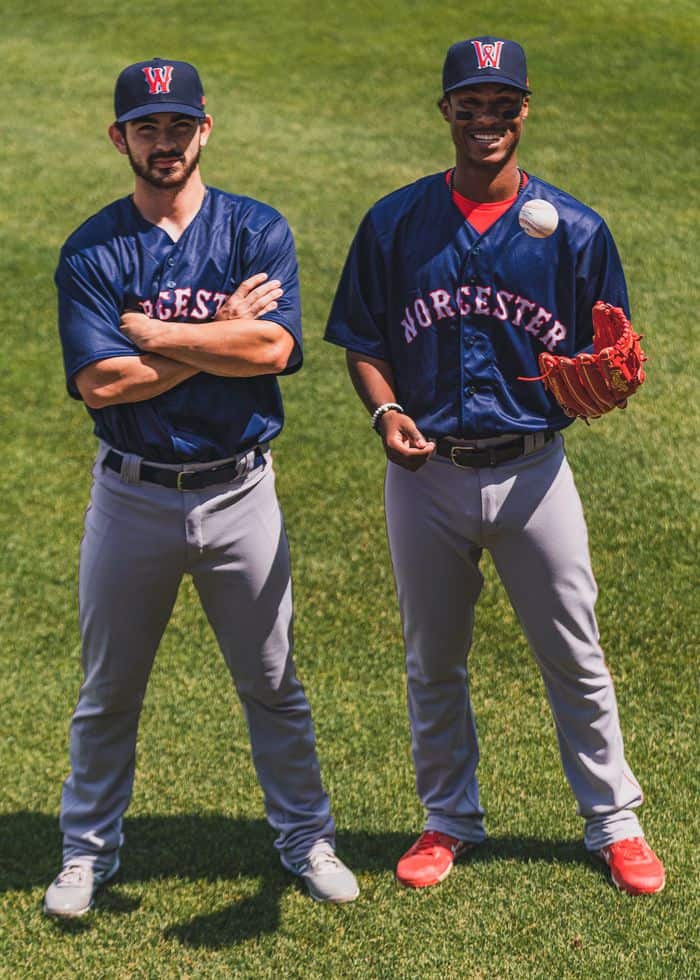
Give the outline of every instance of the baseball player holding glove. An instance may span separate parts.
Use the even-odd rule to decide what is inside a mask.
[[[282,428],[283,412],[276,374],[297,371],[302,361],[298,276],[293,238],[284,217],[264,203],[204,186],[198,160],[212,130],[197,69],[185,62],[155,59],[126,67],[117,80],[111,140],[118,151],[128,156],[135,175],[135,194],[116,201],[85,222],[64,244],[56,274],[60,331],[69,394],[85,402],[100,441],[80,558],[79,602],[84,680],[69,734],[71,767],[62,795],[63,869],[45,893],[45,912],[58,917],[79,916],[90,909],[96,889],[118,871],[123,819],[132,792],[138,720],[152,663],[184,574],[191,574],[245,710],[254,762],[283,866],[303,879],[314,899],[336,902],[352,901],[358,893],[356,879],[334,854],[334,823],[320,777],[310,710],[292,660],[292,603],[288,546],[277,497],[269,444]]]
[[[664,885],[664,867],[644,839],[635,811],[643,794],[625,759],[613,684],[600,646],[594,611],[596,596],[582,508],[565,455],[562,431],[577,417],[593,417],[623,404],[644,379],[639,338],[631,328],[624,276],[612,236],[600,216],[564,192],[517,167],[517,151],[531,96],[524,52],[513,40],[480,36],[452,45],[446,57],[439,108],[456,146],[456,167],[424,178],[381,199],[364,218],[351,247],[330,316],[326,339],[346,348],[349,374],[383,441],[388,460],[385,491],[387,525],[406,648],[409,711],[417,789],[427,813],[424,831],[398,864],[397,879],[406,886],[426,887],[445,879],[456,857],[483,842],[485,832],[476,774],[479,751],[469,694],[466,660],[482,578],[478,561],[488,548],[540,668],[554,716],[563,767],[585,823],[585,847],[608,863],[616,886],[633,894],[658,892]]]

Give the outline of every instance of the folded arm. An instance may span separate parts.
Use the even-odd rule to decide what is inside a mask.
[[[101,409],[112,405],[145,401],[169,390],[199,372],[196,367],[161,356],[144,354],[140,355],[112,357],[94,362],[77,372],[74,378],[75,385],[87,406],[93,409]]]
[[[197,370],[221,376],[244,377],[279,373],[284,370],[294,349],[294,338],[285,328],[274,322],[257,318],[276,309],[278,299],[283,293],[279,280],[267,281],[267,276],[263,272],[246,280],[224,304],[213,321],[203,323],[162,321],[150,318],[141,313],[127,312],[121,317],[121,329],[130,340],[146,353],[160,355],[189,365]]]
[[[143,352],[158,354],[187,364],[197,370],[220,376],[241,377],[280,373],[286,367],[294,347],[294,339],[288,331],[274,322],[264,320],[246,319],[214,321],[207,323],[174,323],[150,319],[142,314],[128,313],[122,317],[122,330]]]

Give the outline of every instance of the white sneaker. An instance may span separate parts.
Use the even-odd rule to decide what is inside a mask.
[[[291,864],[281,855],[281,862],[286,869],[303,879],[312,898],[320,902],[343,903],[354,901],[359,896],[359,886],[354,875],[337,856],[329,844],[315,849],[308,858],[295,864]]]
[[[46,891],[43,908],[46,915],[57,917],[70,918],[82,916],[92,908],[94,897],[100,887],[115,876],[120,866],[118,853],[112,865],[105,869],[95,869],[89,864],[84,863],[77,859],[68,862]]]

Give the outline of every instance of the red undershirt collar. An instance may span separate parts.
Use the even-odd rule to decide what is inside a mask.
[[[464,217],[481,235],[503,215],[513,204],[517,198],[517,193],[505,200],[493,202],[475,202],[465,197],[453,188],[452,195],[453,201]],[[452,168],[445,173],[445,181],[449,187]],[[523,171],[523,177],[522,188],[528,184],[528,175]]]

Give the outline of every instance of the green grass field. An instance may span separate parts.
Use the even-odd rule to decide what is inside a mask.
[[[696,73],[700,17],[690,0],[598,0],[568,5],[550,0],[454,5],[437,2],[251,0],[145,7],[137,2],[7,0],[0,39],[2,144],[0,195],[2,300],[2,482],[1,617],[0,978],[67,978],[684,978],[700,976],[697,948],[698,894],[697,640],[697,280],[697,122],[690,84]],[[534,95],[521,153],[522,165],[599,209],[613,229],[627,270],[634,316],[649,355],[648,381],[627,410],[569,430],[567,445],[588,517],[603,642],[617,687],[628,757],[647,793],[642,824],[669,870],[666,892],[645,901],[620,896],[584,851],[573,799],[563,778],[542,683],[489,560],[471,662],[474,701],[482,745],[481,782],[491,841],[429,894],[400,891],[392,880],[394,863],[422,825],[410,761],[400,631],[383,525],[381,448],[345,377],[341,352],[321,342],[325,318],[350,237],[366,208],[384,192],[451,163],[449,135],[435,108],[444,51],[456,39],[490,32],[518,38],[527,49]],[[330,908],[313,904],[277,863],[250,760],[242,713],[190,583],[185,581],[153,674],[141,725],[135,797],[127,818],[123,870],[86,920],[64,929],[41,916],[41,898],[59,863],[58,804],[67,765],[67,730],[80,680],[76,598],[77,554],[95,444],[87,414],[65,395],[51,279],[60,243],[84,218],[131,188],[131,172],[106,141],[114,79],[125,64],[155,55],[192,60],[200,67],[216,127],[202,167],[207,183],[265,199],[288,215],[298,240],[305,314],[305,370],[283,382],[288,421],[275,449],[280,491],[292,544],[297,612],[297,661],[314,713],[323,770],[339,829],[339,850],[358,873],[363,894],[352,907]]]

